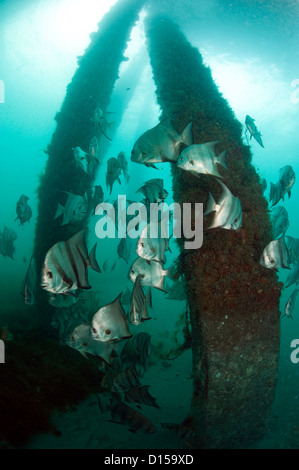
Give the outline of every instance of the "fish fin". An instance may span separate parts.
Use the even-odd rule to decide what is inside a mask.
[[[145,166],[150,167],[156,169],[158,169],[153,163],[149,162],[144,162]]]
[[[192,123],[193,122],[190,122],[183,131],[181,135],[182,142],[186,145],[188,146],[193,144],[192,124]]]
[[[101,132],[104,136],[105,137],[109,140],[112,141],[112,139],[106,135],[106,134],[103,130],[101,126],[99,127]]]
[[[288,193],[289,199],[291,196],[291,190],[289,190]]]
[[[228,170],[230,169],[227,166],[226,159],[226,155],[227,151],[225,149],[218,157],[218,163],[222,165],[222,166]]]
[[[151,288],[150,286],[145,296],[145,304],[149,306],[151,309],[152,307],[152,297]]]
[[[217,205],[211,193],[209,193],[209,197],[204,215],[206,215],[216,210],[216,207]]]
[[[88,358],[85,352],[86,351],[83,351],[79,350],[80,354],[85,358],[88,360]]]
[[[83,229],[78,232],[74,234],[71,238],[67,240],[70,243],[76,246],[85,260],[88,260],[88,255],[86,246],[85,237],[86,229]]]
[[[176,267],[175,266],[171,266],[171,267],[167,269],[162,271],[163,275],[166,276],[171,279],[174,280],[178,279],[179,275],[179,274]]]
[[[119,175],[117,178],[118,183],[121,185],[121,181]]]
[[[96,259],[96,251],[97,243],[95,243],[89,255],[90,267],[90,268],[99,273],[101,273],[102,272],[100,267]]]
[[[64,214],[65,208],[66,207],[62,206],[59,202],[58,205],[54,218],[55,219]]]

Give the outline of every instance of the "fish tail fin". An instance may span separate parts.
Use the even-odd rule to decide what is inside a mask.
[[[64,214],[65,209],[64,206],[62,206],[59,202],[58,205],[54,218],[55,219]]]
[[[220,164],[225,168],[228,170],[229,169],[226,162],[226,156],[227,152],[225,149],[218,157],[219,161],[219,165]]]
[[[183,131],[181,135],[182,142],[186,145],[188,146],[193,144],[192,124],[192,122],[191,121]]]
[[[174,280],[178,279],[179,275],[179,273],[176,267],[175,266],[171,266],[171,267],[163,271],[164,276],[166,276],[171,279]]]
[[[99,273],[101,273],[102,272],[100,267],[96,259],[96,250],[97,244],[96,242],[92,249],[89,255],[90,267],[90,268]]]
[[[210,192],[205,212],[204,211],[204,215],[206,215],[216,210],[216,203],[211,193]]]

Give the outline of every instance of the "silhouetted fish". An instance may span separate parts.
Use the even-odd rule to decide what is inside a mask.
[[[28,203],[29,198],[23,194],[22,194],[16,204],[16,210],[17,216],[15,220],[19,220],[20,221],[20,225],[22,225],[26,222],[30,222],[30,220],[32,216],[32,210]]]
[[[255,119],[252,118],[248,115],[246,115],[245,121],[246,129],[247,127],[246,131],[249,131],[250,135],[250,140],[253,136],[257,142],[264,148],[264,146],[261,138],[261,134],[258,130],[255,124]]]
[[[111,419],[110,421],[128,426],[129,430],[134,433],[139,431],[151,434],[156,433],[156,428],[152,422],[140,412],[130,407],[122,402],[117,397],[113,396],[111,403]]]
[[[154,397],[148,392],[149,386],[150,385],[146,385],[142,386],[137,386],[133,387],[125,393],[125,401],[139,405],[143,405],[152,406],[157,408],[161,408],[156,404],[156,401]]]

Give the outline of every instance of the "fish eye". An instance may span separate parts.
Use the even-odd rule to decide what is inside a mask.
[[[130,271],[131,274],[134,274],[134,270],[132,268]]]
[[[53,273],[50,271],[47,272],[47,277],[50,279],[54,278],[53,277]]]
[[[107,329],[105,332],[106,335],[110,335],[111,334],[111,330]]]
[[[192,165],[194,165],[194,160],[192,158],[190,161],[191,166]]]
[[[93,327],[92,329],[93,333],[97,333],[97,332],[96,328]]]
[[[141,247],[145,248],[143,247],[146,245],[142,242],[140,243]]]
[[[143,274],[141,274],[141,278],[144,278],[146,276]]]

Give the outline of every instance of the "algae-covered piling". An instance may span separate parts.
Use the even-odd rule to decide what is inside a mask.
[[[108,140],[102,135],[93,119],[96,108],[100,107],[102,111],[106,111],[115,82],[118,77],[120,63],[125,60],[124,53],[133,25],[137,21],[139,12],[145,0],[123,0],[113,6],[100,22],[98,32],[91,34],[91,42],[84,54],[78,61],[78,67],[71,82],[68,86],[66,95],[61,110],[56,116],[57,126],[47,150],[48,156],[47,166],[42,177],[38,193],[39,203],[34,252],[39,279],[42,264],[47,250],[58,241],[64,241],[87,224],[87,219],[80,225],[70,224],[60,227],[61,220],[54,219],[58,204],[63,202],[65,195],[63,191],[72,192],[79,195],[90,194],[93,183],[93,179],[79,167],[76,167],[72,150],[78,145],[83,151],[88,152],[91,138],[96,135],[99,142],[99,149],[98,158],[101,163]],[[44,297],[41,292],[39,297],[42,302]]]
[[[241,203],[243,212],[243,226],[236,231],[221,229],[208,230],[204,234],[203,246],[197,250],[183,250],[183,240],[179,240],[181,251],[180,273],[186,278],[192,330],[194,392],[192,411],[199,447],[222,448],[235,448],[248,445],[260,439],[263,435],[274,395],[277,374],[280,330],[279,298],[281,289],[276,273],[261,266],[259,260],[262,250],[271,239],[271,230],[266,201],[263,196],[259,178],[251,162],[250,148],[242,142],[242,128],[226,100],[222,96],[213,81],[210,69],[206,67],[198,50],[191,46],[177,26],[166,17],[152,17],[147,20],[146,31],[149,52],[156,88],[158,102],[163,112],[163,118],[171,117],[175,127],[180,133],[191,120],[193,127],[194,143],[217,141],[216,154],[227,149],[227,163],[229,170],[221,169],[225,183]],[[199,178],[172,165],[174,198],[176,202],[207,203],[210,191],[218,201],[221,191],[219,183],[212,177],[203,175]],[[211,214],[204,219],[205,229],[211,224]]]

